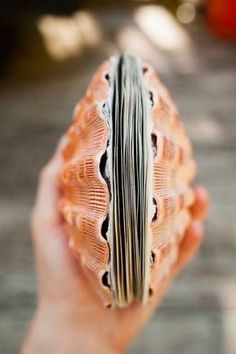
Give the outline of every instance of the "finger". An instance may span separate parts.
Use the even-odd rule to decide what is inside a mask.
[[[173,267],[169,275],[170,276],[165,277],[163,281],[161,282],[160,287],[156,293],[154,293],[153,297],[150,302],[149,310],[147,314],[147,319],[150,314],[156,306],[158,306],[160,302],[168,288],[172,280],[176,275],[180,269],[185,266],[187,262],[191,259],[198,249],[201,243],[203,236],[203,228],[201,223],[195,222],[186,230],[185,236],[182,242],[181,242],[179,254],[177,263]]]
[[[195,194],[195,201],[193,205],[190,209],[193,219],[198,220],[199,220],[203,219],[206,215],[209,203],[209,198],[206,189],[200,186],[196,186],[192,188]]]
[[[181,268],[188,262],[189,262],[198,249],[200,245],[203,238],[203,227],[202,223],[198,222],[194,222],[196,223],[191,224],[189,228],[187,230],[185,234],[185,236],[181,243],[180,248],[177,266],[177,269]]]

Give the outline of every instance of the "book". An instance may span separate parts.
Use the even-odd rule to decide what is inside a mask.
[[[195,166],[192,156],[191,144],[185,133],[176,108],[167,91],[156,75],[151,66],[143,63],[140,59],[127,54],[112,57],[99,68],[89,86],[84,98],[80,100],[75,110],[73,122],[67,134],[68,141],[63,151],[65,165],[60,177],[60,186],[61,192],[60,209],[66,221],[71,248],[82,264],[88,278],[107,306],[126,307],[136,299],[145,304],[154,291],[158,291],[164,278],[168,276],[177,261],[179,246],[185,231],[192,219],[189,210],[194,198],[190,185],[195,173]]]

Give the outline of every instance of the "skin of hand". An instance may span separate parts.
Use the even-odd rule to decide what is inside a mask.
[[[69,250],[67,237],[63,225],[63,221],[58,211],[57,205],[59,193],[57,183],[58,174],[63,165],[60,148],[58,148],[52,159],[44,168],[40,176],[38,191],[32,215],[32,230],[38,280],[38,304],[20,354],[88,354],[92,353],[101,354],[122,353],[132,339],[148,319],[159,302],[171,279],[192,257],[200,245],[203,235],[202,221],[206,213],[208,205],[208,196],[204,188],[194,186],[195,202],[191,209],[193,217],[193,222],[186,232],[181,244],[178,261],[173,270],[171,276],[162,283],[161,290],[158,294],[152,296],[147,305],[143,305],[139,303],[134,303],[126,309],[113,309],[105,308],[87,281],[80,266]]]

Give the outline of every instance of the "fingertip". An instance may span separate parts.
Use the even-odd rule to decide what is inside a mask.
[[[209,194],[206,188],[202,186],[196,185],[198,186],[194,186],[193,189],[196,194],[199,198],[203,200],[208,201],[209,197]]]
[[[53,154],[49,162],[49,165],[52,162],[61,160],[62,162],[63,160],[63,150],[65,146],[67,143],[67,136],[65,135],[63,135],[59,140],[56,146]]]
[[[207,213],[208,208],[209,204],[209,196],[207,190],[203,187],[199,186],[195,186],[194,185],[193,190],[195,194],[195,201],[193,205],[190,209],[192,216],[194,219],[199,220],[204,219]]]
[[[191,245],[195,245],[196,243],[201,241],[204,233],[204,228],[203,223],[199,222],[194,222],[194,223],[190,225],[190,226],[187,230],[183,241],[187,247],[188,246],[191,247]]]

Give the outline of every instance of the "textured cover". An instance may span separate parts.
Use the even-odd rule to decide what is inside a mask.
[[[66,225],[69,237],[69,245],[82,264],[86,273],[105,305],[110,305],[112,301],[112,294],[107,282],[107,276],[110,265],[110,246],[102,231],[106,224],[109,210],[109,196],[108,183],[102,175],[102,165],[107,147],[109,131],[107,121],[107,117],[111,95],[110,79],[112,70],[112,60],[108,60],[100,66],[93,77],[85,95],[76,106],[72,124],[66,135],[67,141],[63,149],[64,168],[60,175],[60,184],[61,196],[59,207],[66,221]],[[191,145],[185,133],[176,108],[166,88],[160,81],[151,66],[143,63],[143,75],[147,92],[147,97],[150,101],[150,113],[152,121],[152,133],[151,137],[154,160],[152,172],[154,216],[150,226],[152,252],[150,256],[150,294],[157,291],[163,280],[167,277],[174,265],[178,255],[179,243],[191,221],[189,209],[193,202],[193,193],[189,185],[195,174],[195,165],[192,159]]]

